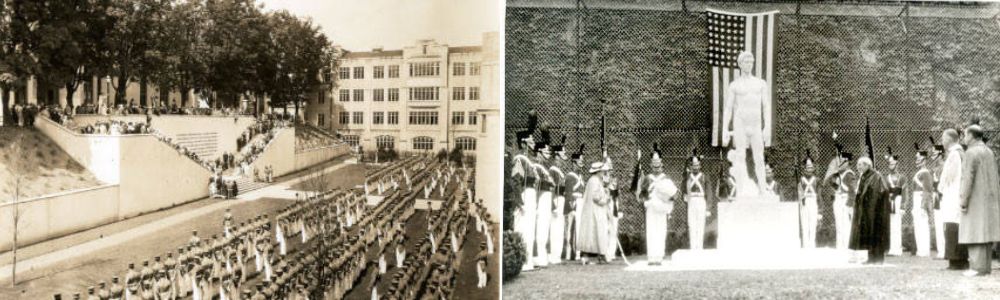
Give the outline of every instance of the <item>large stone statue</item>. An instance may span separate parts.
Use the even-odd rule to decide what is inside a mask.
[[[738,55],[737,62],[740,70],[738,75],[728,86],[724,94],[722,143],[725,147],[732,141],[733,151],[728,152],[728,159],[732,164],[731,173],[734,177],[736,182],[736,197],[752,197],[764,195],[766,189],[760,188],[765,186],[765,176],[764,153],[765,141],[770,141],[770,136],[772,121],[769,114],[771,101],[769,85],[766,81],[753,75],[754,55],[748,52],[743,52]],[[750,179],[746,163],[746,150],[749,145],[752,152],[756,183]]]

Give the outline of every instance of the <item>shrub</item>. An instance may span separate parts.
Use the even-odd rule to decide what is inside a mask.
[[[464,157],[462,151],[457,147],[453,148],[452,149],[448,156],[448,160],[453,163],[459,165],[461,165]]]
[[[440,149],[437,153],[435,157],[439,162],[443,162],[448,158],[448,154],[447,150],[443,149]]]
[[[628,256],[640,254],[644,254],[646,250],[645,234],[643,233],[636,234],[630,233],[625,233],[621,232],[619,235],[619,240],[621,244],[622,250],[624,254]]]
[[[506,281],[514,278],[520,273],[521,269],[526,261],[526,251],[524,242],[520,234],[511,230],[506,230],[503,235],[503,259],[502,263],[503,267],[503,280]]]

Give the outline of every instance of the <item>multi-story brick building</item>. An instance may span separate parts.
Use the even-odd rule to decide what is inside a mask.
[[[361,145],[366,151],[389,147],[402,152],[436,151],[458,147],[464,150],[475,150],[483,116],[481,110],[493,107],[498,101],[499,94],[492,92],[486,94],[483,88],[497,88],[496,77],[484,75],[484,63],[489,65],[489,71],[494,71],[499,59],[498,51],[483,51],[483,46],[468,46],[454,47],[431,40],[419,40],[401,50],[343,51],[337,68],[331,76],[335,84],[312,97],[307,105],[305,118],[309,123],[340,134],[352,145]],[[499,47],[498,33],[485,33],[483,39],[484,47]]]

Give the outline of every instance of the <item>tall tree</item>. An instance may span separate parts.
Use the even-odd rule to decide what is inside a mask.
[[[169,2],[165,0],[106,0],[111,2],[106,11],[113,25],[104,42],[104,57],[106,73],[117,80],[113,87],[115,91],[115,104],[126,104],[125,93],[129,83],[146,74],[150,61],[150,54],[154,49],[154,42],[156,38],[156,29],[163,13]]]
[[[321,33],[319,27],[314,25],[310,20],[305,20],[295,17],[286,11],[278,11],[271,15],[271,27],[274,31],[275,56],[277,60],[277,72],[273,82],[279,83],[272,87],[272,103],[279,105],[292,104],[295,108],[295,116],[299,114],[299,107],[309,94],[316,91],[324,84],[323,75],[331,73],[335,61],[333,47],[325,35]]]
[[[14,45],[29,56],[30,60],[20,60],[15,63],[28,65],[19,68],[36,78],[40,85],[50,88],[64,87],[67,91],[66,99],[67,105],[73,106],[73,94],[83,81],[88,72],[96,63],[96,54],[100,40],[103,36],[103,10],[99,9],[102,0],[74,0],[68,1],[46,0],[39,1],[11,0],[11,36]]]
[[[12,122],[12,112],[10,109],[10,98],[9,100],[10,91],[14,86],[16,76],[9,57],[14,54],[13,38],[11,38],[10,29],[11,18],[9,6],[10,4],[8,0],[0,0],[0,93],[0,107],[0,113],[3,117],[2,124],[9,126]]]
[[[205,56],[208,72],[205,80],[209,88],[202,93],[211,97],[213,107],[221,107],[220,97],[227,106],[237,106],[238,97],[245,91],[249,90],[255,70],[252,64],[246,62],[253,60],[253,55],[264,49],[256,48],[257,36],[261,35],[259,23],[264,16],[253,0],[207,0],[205,4],[208,26],[204,35],[207,51]]]
[[[162,37],[156,44],[162,57],[162,65],[157,76],[160,87],[161,100],[167,100],[169,90],[177,90],[181,95],[181,107],[189,102],[189,90],[202,88],[206,71],[204,56],[205,47],[202,37],[206,27],[206,19],[203,13],[203,3],[198,0],[187,0],[176,3],[166,11],[163,23]]]

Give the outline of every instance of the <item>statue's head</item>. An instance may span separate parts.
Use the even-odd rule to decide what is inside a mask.
[[[738,54],[737,59],[737,63],[740,70],[748,72],[752,71],[754,65],[755,59],[753,54],[747,51],[743,51]]]

